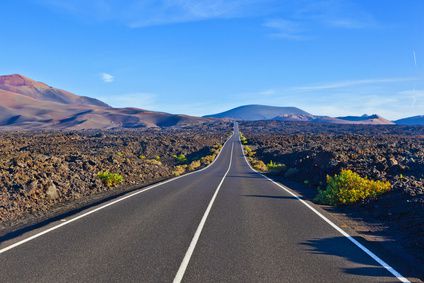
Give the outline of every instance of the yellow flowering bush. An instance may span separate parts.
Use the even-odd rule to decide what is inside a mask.
[[[327,176],[327,186],[325,190],[320,190],[314,200],[320,203],[332,205],[349,204],[364,200],[370,198],[375,198],[380,195],[391,190],[391,184],[386,181],[375,181],[367,178],[363,178],[358,174],[350,170],[342,170],[339,175]]]
[[[265,163],[263,161],[252,158],[248,158],[249,160],[249,162],[253,168],[257,170],[262,172],[266,172],[268,168],[267,167]]]
[[[173,173],[174,176],[179,176],[185,173],[187,166],[188,165],[177,165],[179,166],[175,166]]]

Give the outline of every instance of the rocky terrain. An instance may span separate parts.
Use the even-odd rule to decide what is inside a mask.
[[[100,194],[110,194],[134,185],[142,185],[175,176],[175,168],[183,163],[188,163],[210,154],[213,147],[223,143],[230,129],[229,125],[224,123],[214,123],[182,128],[110,131],[86,131],[6,132],[0,132],[0,233],[12,225],[16,225],[30,218],[37,220],[65,204],[78,203]],[[98,172],[118,173],[123,178],[123,182],[117,186],[108,186],[99,178]],[[184,160],[178,159],[177,155],[184,156]],[[197,166],[207,165],[200,162]]]
[[[250,146],[256,153],[256,157],[266,163],[271,161],[285,165],[282,171],[276,174],[275,178],[294,181],[302,186],[311,199],[316,195],[318,188],[325,188],[326,176],[339,173],[341,169],[348,169],[375,180],[388,180],[392,185],[392,190],[377,199],[338,208],[337,209],[354,215],[366,221],[383,223],[389,230],[393,228],[397,231],[402,231],[395,237],[403,237],[409,246],[414,249],[424,250],[424,126],[383,126],[318,124],[270,121],[261,121],[257,122],[240,122],[240,129],[248,140]]]

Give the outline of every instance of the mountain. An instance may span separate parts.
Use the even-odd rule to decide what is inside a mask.
[[[221,113],[205,116],[203,117],[223,118],[248,121],[263,120],[275,120],[279,121],[302,122],[324,123],[339,124],[362,124],[385,125],[395,124],[394,123],[376,114],[372,115],[353,116],[339,117],[320,116],[311,114],[296,107],[280,107],[260,105],[245,105]]]
[[[150,111],[136,108],[114,108],[99,100],[87,97],[79,96],[69,92],[55,88],[20,75],[0,76],[0,127],[4,128],[19,129],[112,129],[128,128],[180,126],[206,122],[211,119],[194,117],[185,115],[177,115],[161,112]]]
[[[230,119],[251,121],[260,120],[267,120],[272,119],[277,116],[288,115],[312,115],[298,108],[294,107],[283,107],[260,105],[245,105],[220,113],[209,115],[203,116],[210,118],[225,118]]]
[[[337,119],[338,119],[346,121],[351,124],[376,124],[387,125],[394,124],[394,122],[388,120],[376,114],[371,115],[367,115],[365,114],[361,116],[353,116],[337,117]]]
[[[81,96],[76,95],[67,91],[66,91],[49,86],[41,82],[38,82],[31,79],[18,74],[1,76],[0,77],[0,90],[2,90],[32,98],[39,101],[46,101],[60,103],[64,104],[83,105],[107,107],[111,107],[103,102],[99,100],[92,98]]]
[[[396,124],[401,125],[424,125],[424,115],[421,115],[417,116],[409,117],[401,119],[395,121]]]

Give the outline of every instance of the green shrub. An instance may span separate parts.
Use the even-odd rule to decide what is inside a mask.
[[[314,200],[323,204],[335,205],[355,203],[369,198],[375,198],[391,189],[391,184],[386,181],[375,181],[367,178],[363,178],[358,174],[350,170],[342,170],[339,174],[332,177],[327,175],[327,186],[325,190],[320,190]]]
[[[98,173],[97,176],[107,187],[112,187],[117,185],[123,182],[123,176],[117,173],[112,173],[108,171],[102,171]]]
[[[179,163],[182,164],[187,162],[187,159],[185,155],[184,154],[180,154],[178,155],[173,155],[174,159]]]
[[[285,164],[275,163],[271,160],[267,165],[266,163],[267,169],[268,171],[277,173],[285,170],[286,169],[286,165]]]

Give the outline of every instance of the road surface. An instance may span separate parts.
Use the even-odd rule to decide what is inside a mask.
[[[0,282],[205,282],[395,282],[402,278],[394,271],[390,272],[363,250],[296,197],[251,169],[244,158],[236,126],[235,133],[226,143],[216,161],[206,169],[171,181],[142,190],[98,206],[15,239],[0,244]]]

